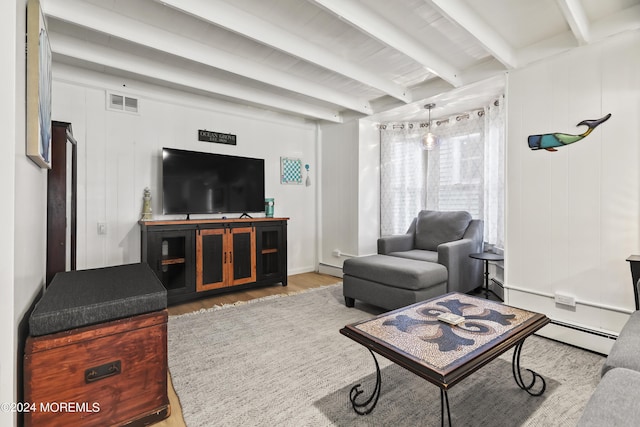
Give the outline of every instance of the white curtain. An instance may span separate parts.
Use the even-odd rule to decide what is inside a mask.
[[[403,123],[384,126],[380,128],[381,150],[381,236],[405,233],[416,214],[423,208],[426,192],[426,152],[421,149],[421,138],[424,131],[417,125],[410,123]]]
[[[504,164],[505,154],[505,118],[504,97],[500,98],[485,108],[485,133],[484,137],[485,155],[484,174],[485,178],[484,193],[484,213],[485,223],[484,236],[485,241],[500,249],[504,249],[504,232],[505,182],[505,169]]]
[[[432,123],[432,132],[438,136],[438,143],[432,151],[424,151],[421,147],[421,139],[426,130],[416,123],[389,124],[381,127],[381,236],[404,233],[417,213],[422,209],[439,210],[466,210],[476,219],[485,219],[485,242],[503,248],[504,240],[504,111],[502,98],[484,109],[457,115]]]
[[[426,209],[445,211],[468,211],[473,218],[480,219],[484,217],[483,195],[484,175],[484,113],[481,109],[473,112],[452,117],[447,120],[439,122],[432,132],[438,136],[438,142],[434,150],[428,152],[428,165]]]

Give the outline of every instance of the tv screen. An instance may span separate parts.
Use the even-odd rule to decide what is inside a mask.
[[[263,212],[265,208],[264,201],[264,159],[259,159],[190,151],[168,148],[163,148],[162,164],[163,214],[202,214]]]

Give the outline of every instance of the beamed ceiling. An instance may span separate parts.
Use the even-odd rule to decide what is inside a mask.
[[[583,45],[591,44],[622,32],[640,28],[640,0],[227,0],[41,0],[47,22],[55,63],[65,63],[136,81],[148,82],[254,107],[319,121],[341,122],[349,118],[371,116],[375,121],[426,120],[425,102],[437,102],[431,117],[459,112],[484,105],[503,90],[505,72]]]

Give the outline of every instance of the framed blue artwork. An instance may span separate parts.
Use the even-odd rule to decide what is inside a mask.
[[[42,168],[51,168],[51,84],[52,80],[51,61],[51,49],[47,32],[45,19],[41,9],[39,0],[28,0],[27,7],[27,133],[26,155]]]
[[[302,185],[302,160],[298,158],[293,158],[281,157],[281,184],[295,184]]]

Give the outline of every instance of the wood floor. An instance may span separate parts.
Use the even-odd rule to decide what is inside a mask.
[[[169,315],[177,315],[197,311],[204,308],[210,308],[216,305],[232,304],[237,302],[250,300],[278,294],[291,294],[318,287],[339,283],[341,279],[336,277],[317,273],[305,273],[288,277],[288,286],[276,285],[255,288],[247,290],[227,293],[182,304],[168,307]],[[168,389],[171,408],[171,415],[161,422],[154,424],[154,427],[184,427],[185,425],[182,414],[180,403],[171,383],[170,377]]]

